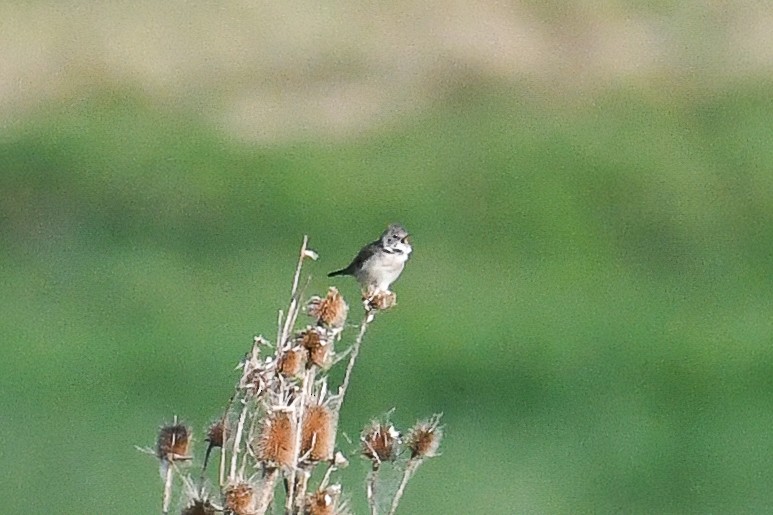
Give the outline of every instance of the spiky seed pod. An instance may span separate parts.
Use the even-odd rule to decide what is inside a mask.
[[[235,515],[252,515],[255,507],[255,499],[254,490],[252,486],[244,481],[239,483],[230,485],[225,488],[225,500],[224,507],[226,511],[230,511]]]
[[[182,510],[181,515],[215,515],[216,511],[215,507],[207,500],[195,499],[186,507]]]
[[[311,493],[305,498],[304,515],[335,515],[341,491],[340,485],[332,485],[326,489]]]
[[[298,377],[303,371],[306,364],[308,352],[301,346],[296,346],[282,353],[279,358],[277,365],[278,370],[284,377]]]
[[[223,419],[210,424],[205,441],[209,442],[209,447],[223,447],[224,442],[226,437],[226,431]]]
[[[324,344],[324,334],[317,328],[309,326],[302,331],[296,334],[296,342],[303,347],[310,350]]]
[[[411,450],[411,459],[422,459],[437,456],[438,449],[443,436],[442,428],[439,425],[441,415],[435,415],[428,420],[419,422],[411,428],[406,438],[407,447]]]
[[[227,437],[224,419],[220,419],[209,426],[205,440],[209,443],[204,457],[203,470],[207,468],[212,449],[217,448],[222,448]]]
[[[156,448],[156,454],[159,459],[169,461],[190,459],[190,455],[191,429],[182,423],[173,424],[162,426],[159,431]]]
[[[324,405],[312,405],[307,408],[303,423],[301,439],[302,443],[301,455],[308,455],[309,461],[323,461],[332,459],[333,455],[336,427],[336,419],[331,409]]]
[[[374,421],[370,426],[366,427],[360,437],[362,445],[361,451],[364,456],[372,461],[374,470],[379,468],[382,462],[392,461],[396,458],[400,442],[400,434],[393,425]]]
[[[297,343],[308,350],[308,362],[321,368],[325,368],[330,365],[332,343],[326,337],[320,329],[312,327],[308,327],[296,336]]]
[[[316,296],[312,297],[307,304],[307,314],[317,319],[318,324],[328,328],[338,329],[343,328],[348,314],[348,306],[336,287],[329,287],[326,297],[322,298]]]
[[[332,345],[328,342],[325,344],[309,351],[309,362],[323,369],[327,369],[331,364],[331,349]]]
[[[292,467],[294,458],[294,429],[295,425],[290,413],[286,412],[274,412],[265,417],[262,426],[261,431],[253,445],[253,449],[259,461],[263,462],[270,466]]]

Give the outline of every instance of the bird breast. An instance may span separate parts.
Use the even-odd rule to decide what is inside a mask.
[[[370,286],[374,286],[383,291],[388,290],[389,286],[398,278],[403,269],[408,256],[407,254],[379,252],[372,256],[364,265],[358,278],[363,285]]]

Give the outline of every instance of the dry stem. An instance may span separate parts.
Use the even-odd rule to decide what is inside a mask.
[[[310,458],[315,447],[314,434],[308,452],[303,452],[303,427],[309,414],[308,409],[315,401],[321,402],[328,394],[325,374],[317,383],[317,366],[309,366],[304,372],[299,383],[296,379],[282,377],[273,367],[287,349],[300,311],[300,302],[305,286],[299,288],[304,258],[316,259],[316,254],[307,247],[308,237],[304,236],[293,278],[290,300],[286,312],[278,311],[277,327],[276,356],[259,358],[260,351],[255,345],[250,363],[254,365],[257,359],[259,373],[257,386],[253,384],[243,385],[245,374],[228,402],[222,421],[224,434],[220,454],[218,478],[221,489],[231,482],[248,481],[255,494],[250,514],[261,515],[268,512],[274,500],[278,479],[283,477],[286,490],[285,515],[294,515],[304,513],[307,491],[326,492],[332,473],[339,468],[338,454],[329,462],[321,481],[316,486],[309,482],[320,457]],[[272,409],[288,411],[293,421],[292,448],[291,460],[285,460],[281,466],[268,466],[250,449],[260,417]],[[333,417],[338,418],[366,332],[377,313],[377,305],[366,302],[364,315],[353,343],[336,361],[344,359],[348,353],[348,361],[337,393],[328,397]],[[169,513],[174,473],[180,473],[171,456],[161,463],[165,465],[162,510],[164,515]],[[409,459],[400,484],[392,500],[388,515],[394,515],[407,484],[423,460]],[[376,498],[378,486],[379,472],[375,467],[368,475],[366,489],[370,515],[377,515],[380,509]],[[264,478],[257,485],[245,479],[250,465],[263,468]],[[347,461],[342,455],[339,462],[345,466]],[[204,481],[205,463],[200,480]],[[230,417],[236,428],[227,422]],[[248,391],[254,385],[258,391]],[[236,409],[237,400],[242,407]],[[227,436],[233,431],[232,440]],[[239,409],[238,417],[232,418]]]
[[[243,430],[248,410],[248,403],[246,399],[242,399],[242,406],[234,438],[230,469],[229,478],[229,482],[232,482],[236,480],[236,473],[238,458]]]
[[[423,460],[419,459],[411,459],[408,463],[405,470],[399,487],[392,501],[388,515],[394,515],[397,509],[400,500],[406,488],[408,482],[421,464]]]
[[[273,500],[275,488],[275,484],[279,474],[279,468],[273,468],[268,473],[264,480],[256,507],[255,514],[263,514],[267,512]]]
[[[311,367],[305,371],[303,378],[300,396],[295,402],[294,412],[296,420],[296,431],[294,437],[294,448],[293,465],[290,474],[286,504],[286,509],[287,513],[293,513],[293,503],[301,494],[305,495],[305,483],[304,481],[303,491],[296,494],[296,478],[301,459],[300,455],[301,451],[302,431],[307,402],[307,398],[310,393],[312,387],[316,376],[316,367]]]
[[[277,348],[281,348],[289,336],[289,333],[294,324],[297,317],[298,309],[298,297],[297,293],[300,275],[304,259],[309,255],[307,247],[308,240],[308,236],[304,234],[298,263],[294,275],[291,293],[291,298],[284,324],[280,334],[280,338],[277,342]]]
[[[165,515],[169,513],[169,507],[171,496],[172,485],[173,471],[171,464],[168,459],[165,463],[166,469],[165,474],[165,478],[163,494],[162,503],[162,513]]]
[[[378,512],[376,498],[376,486],[378,479],[378,469],[374,469],[369,472],[366,485],[366,495],[368,502],[370,510],[371,515],[377,515]]]
[[[342,402],[350,381],[353,368],[356,360],[358,356],[361,344],[370,322],[374,317],[372,312],[366,311],[360,326],[360,330],[357,337],[350,350],[349,360],[347,366],[341,386],[339,388],[337,396],[339,404]]]

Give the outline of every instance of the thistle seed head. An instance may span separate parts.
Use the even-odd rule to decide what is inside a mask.
[[[161,427],[157,438],[156,455],[161,461],[189,460],[190,456],[191,431],[189,427],[181,423],[176,423]]]
[[[230,511],[235,515],[252,515],[254,511],[255,501],[254,489],[249,483],[241,482],[227,486],[224,493],[225,497],[225,503],[224,507],[226,511]]]
[[[442,428],[439,424],[441,416],[440,414],[436,414],[428,420],[419,422],[410,429],[406,438],[407,447],[411,450],[411,459],[420,459],[438,456],[438,449],[443,436]]]
[[[259,461],[263,462],[270,466],[292,467],[294,458],[294,422],[289,412],[279,411],[270,414],[265,417],[260,433],[257,438],[257,442],[253,443],[253,449]]]
[[[316,296],[312,297],[307,304],[306,310],[307,314],[317,319],[318,324],[327,328],[336,329],[340,329],[344,327],[348,312],[348,306],[336,287],[329,287],[327,295],[323,298]]]
[[[313,405],[308,407],[303,422],[301,455],[308,455],[309,461],[323,461],[332,459],[333,455],[336,429],[336,417],[329,407],[322,405]]]
[[[362,432],[360,440],[362,444],[361,451],[364,456],[372,461],[374,470],[378,469],[382,462],[392,461],[396,458],[401,441],[400,434],[392,424],[375,421]]]

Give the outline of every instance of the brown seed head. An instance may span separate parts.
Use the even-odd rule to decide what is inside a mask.
[[[392,461],[396,458],[398,449],[400,442],[400,435],[393,425],[374,421],[371,425],[364,430],[360,439],[362,443],[362,454],[373,462],[373,468],[377,469],[381,462]]]
[[[210,425],[207,434],[206,441],[209,442],[210,447],[223,447],[224,442],[226,435],[225,425],[223,420],[219,420]]]
[[[329,287],[326,297],[322,298],[315,296],[310,299],[307,305],[307,312],[310,316],[315,317],[320,325],[330,328],[340,329],[344,326],[348,312],[348,306],[336,287]]]
[[[253,487],[245,482],[239,483],[227,486],[225,492],[225,510],[231,512],[235,515],[251,515],[254,511],[255,499]]]
[[[309,350],[325,345],[325,338],[321,330],[314,327],[308,327],[296,335],[296,342],[303,347]]]
[[[300,375],[305,368],[308,352],[303,347],[297,346],[283,352],[280,356],[277,364],[277,368],[282,375],[286,377],[296,377]]]
[[[309,327],[296,336],[296,341],[308,351],[308,362],[321,368],[326,368],[330,363],[332,344],[325,336],[320,328]]]
[[[326,345],[318,347],[309,351],[309,362],[323,369],[327,369],[331,364],[331,344],[326,344]]]
[[[259,461],[264,462],[271,466],[292,467],[294,457],[294,423],[290,413],[284,412],[275,412],[270,414],[264,419],[261,431],[253,448]]]
[[[419,422],[409,431],[406,439],[407,445],[411,452],[411,459],[422,459],[437,456],[438,449],[443,436],[442,428],[439,425],[441,415],[435,415],[428,420]]]
[[[181,515],[215,515],[216,511],[213,505],[207,500],[194,499],[189,504],[189,505],[182,510]]]
[[[180,423],[168,425],[161,427],[158,435],[156,449],[156,454],[159,459],[169,461],[190,459],[189,451],[190,447],[191,433],[190,428]]]
[[[330,408],[324,405],[313,405],[308,407],[303,421],[302,438],[302,446],[301,455],[308,455],[309,461],[323,461],[332,459],[333,455],[336,427],[336,419]]]
[[[339,485],[333,485],[324,490],[317,491],[309,494],[306,498],[304,514],[308,515],[336,515],[338,502],[340,497],[341,489]]]

